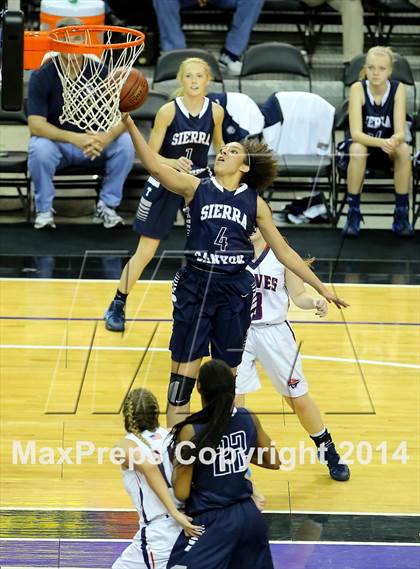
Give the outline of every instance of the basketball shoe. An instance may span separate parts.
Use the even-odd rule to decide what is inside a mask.
[[[107,229],[115,227],[120,225],[124,225],[124,219],[116,213],[115,209],[108,206],[101,200],[99,200],[96,209],[93,220],[94,223],[101,224]]]
[[[111,303],[104,316],[105,324],[106,329],[110,331],[122,332],[125,328],[125,303],[121,300],[114,299]]]

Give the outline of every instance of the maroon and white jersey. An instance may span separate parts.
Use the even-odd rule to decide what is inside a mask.
[[[262,324],[278,324],[286,321],[289,305],[289,297],[285,285],[285,268],[276,257],[268,244],[258,258],[249,263],[247,269],[255,276],[257,304],[251,326]]]

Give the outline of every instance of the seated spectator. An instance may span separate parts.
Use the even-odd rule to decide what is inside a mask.
[[[232,76],[240,75],[242,65],[240,61],[240,56],[247,48],[251,32],[258,19],[264,0],[153,0],[159,28],[161,48],[162,52],[167,52],[176,49],[183,49],[187,47],[181,24],[180,10],[196,6],[203,7],[207,5],[222,9],[234,9],[235,11],[232,23],[219,59],[219,63],[222,69]]]
[[[124,182],[132,167],[134,156],[134,150],[131,140],[122,122],[106,132],[83,132],[76,126],[67,122],[61,124],[60,120],[63,104],[63,94],[62,85],[54,62],[51,58],[30,76],[27,111],[30,134],[28,166],[30,175],[34,184],[36,213],[35,229],[55,228],[53,202],[55,191],[53,180],[56,171],[69,166],[95,167],[104,166],[105,174],[93,222],[103,224],[105,228],[110,228],[123,224],[123,220],[114,209],[121,203]],[[83,25],[82,21],[76,18],[66,18],[58,22],[58,27]],[[89,73],[92,62],[82,73]],[[77,62],[81,69],[81,61]],[[58,56],[51,54],[53,58]]]
[[[348,202],[349,209],[343,235],[356,237],[359,235],[361,218],[360,205],[360,196],[363,186],[366,168],[393,169],[396,194],[396,203],[392,228],[397,235],[406,237],[413,235],[413,229],[408,221],[409,195],[411,171],[411,159],[410,150],[405,141],[406,101],[405,86],[397,80],[390,79],[393,66],[393,54],[391,48],[377,46],[371,48],[367,53],[365,65],[361,73],[362,79],[351,86],[349,101],[349,110],[350,134],[340,146],[345,155],[349,153],[350,159],[347,172]],[[339,158],[337,167],[341,167]]]
[[[340,12],[342,20],[343,36],[343,60],[345,65],[349,63],[354,57],[362,53],[364,49],[364,33],[363,8],[361,0],[328,0],[327,3],[334,9]],[[314,7],[324,4],[327,0],[303,0],[303,2],[309,6]]]

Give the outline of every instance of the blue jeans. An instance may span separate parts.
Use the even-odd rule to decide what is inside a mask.
[[[114,208],[120,204],[122,197],[124,183],[128,174],[132,168],[134,156],[134,148],[129,134],[125,132],[112,142],[99,157],[92,161],[84,155],[82,150],[72,144],[54,141],[46,138],[33,136],[30,140],[28,154],[29,152],[28,163],[29,173],[34,185],[36,212],[45,212],[51,209],[55,193],[53,178],[57,170],[70,166],[100,167],[105,166],[105,174],[99,198],[108,206]]]
[[[208,4],[220,9],[234,9],[235,11],[231,27],[226,39],[225,48],[232,53],[239,56],[246,50],[251,32],[258,19],[264,0],[209,0]],[[186,44],[185,37],[182,31],[180,12],[181,8],[188,8],[193,6],[197,6],[197,0],[153,0],[155,10],[159,27],[161,47],[162,51],[171,51],[175,49],[182,49],[186,48]]]

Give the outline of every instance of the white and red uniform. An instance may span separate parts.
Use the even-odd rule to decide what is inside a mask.
[[[247,268],[254,276],[256,287],[257,305],[251,325],[249,329],[242,361],[237,370],[236,387],[236,393],[242,394],[258,390],[262,386],[255,363],[259,361],[267,373],[274,386],[282,395],[290,397],[299,397],[308,392],[308,386],[303,373],[301,359],[292,329],[287,319],[289,304],[289,298],[285,285],[285,268],[278,260],[271,249],[267,246],[258,258],[249,264]]]
[[[168,513],[165,507],[150,487],[144,475],[137,470],[124,469],[122,473],[125,487],[139,515],[139,530],[131,543],[114,563],[111,569],[165,569],[173,546],[182,529]],[[159,467],[168,485],[169,491],[174,501],[178,504],[171,487],[172,465],[168,451],[168,446],[170,439],[168,431],[160,427],[154,431],[143,431],[142,435],[148,442],[150,446],[147,445],[132,433],[127,434],[126,438],[134,442],[140,447],[142,454],[152,459],[158,453],[162,461]]]

